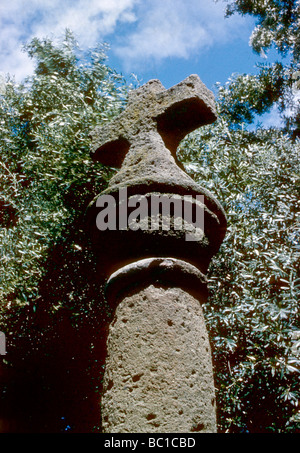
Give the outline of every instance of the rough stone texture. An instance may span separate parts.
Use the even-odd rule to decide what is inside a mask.
[[[111,275],[106,284],[105,293],[106,299],[112,307],[116,304],[123,295],[129,292],[133,286],[136,289],[152,284],[161,284],[171,287],[178,287],[188,292],[197,298],[207,298],[207,278],[196,267],[185,261],[167,257],[169,258],[152,258],[140,260],[127,265],[119,269]]]
[[[216,113],[213,94],[201,81],[197,75],[191,75],[181,83],[167,90],[163,86],[159,80],[152,80],[130,93],[126,109],[106,127],[96,128],[92,134],[93,141],[92,154],[94,158],[108,165],[116,167],[120,166],[130,146],[140,142],[141,133],[153,131],[161,135],[169,149],[175,154],[178,145],[185,135],[198,127],[216,121]]]
[[[169,217],[166,215],[160,217],[161,222],[169,220],[171,226],[168,230],[161,229],[145,229],[131,230],[129,227],[123,230],[118,229],[101,231],[97,228],[96,221],[97,214],[100,212],[100,208],[92,207],[89,213],[91,219],[89,223],[90,235],[95,251],[101,261],[101,266],[105,269],[108,276],[120,267],[139,259],[155,257],[172,257],[190,262],[201,270],[201,272],[206,273],[211,258],[219,249],[225,230],[224,224],[221,228],[218,218],[214,212],[210,211],[206,205],[204,208],[204,227],[202,231],[194,225],[190,224],[183,219],[183,228],[178,230],[174,227],[175,221],[172,211]],[[186,233],[193,233],[195,240],[190,242],[186,240]],[[115,196],[116,203],[117,219],[119,207],[118,195]],[[143,195],[148,201],[154,192]],[[150,213],[149,217],[145,219],[145,223],[150,221]],[[174,194],[165,193],[163,195],[174,196]],[[196,198],[193,198],[193,204]]]
[[[210,346],[200,303],[197,299],[180,288],[166,288],[155,284],[142,289],[134,290],[122,299],[116,308],[115,315],[111,324],[107,344],[107,355],[104,382],[104,393],[102,401],[102,426],[105,433],[132,433],[136,432],[147,433],[188,433],[193,432],[216,433],[215,398]]]
[[[196,195],[204,195],[204,226],[195,242],[186,242],[185,233],[191,231],[191,220],[181,232],[171,228],[167,231],[140,229],[134,232],[130,228],[100,231],[96,227],[97,208],[95,199],[87,210],[92,241],[100,259],[99,267],[109,278],[106,295],[114,314],[107,341],[107,354],[102,403],[102,427],[105,432],[216,432],[216,426],[214,384],[210,348],[201,306],[207,295],[205,275],[211,258],[219,249],[226,231],[226,217],[221,205],[208,191],[197,184],[185,173],[176,160],[176,152],[179,142],[191,131],[216,119],[213,94],[203,85],[198,76],[193,75],[167,91],[157,79],[130,93],[128,104],[123,113],[104,128],[97,128],[93,134],[92,157],[104,164],[120,168],[102,194],[112,194],[118,209],[123,203],[118,197],[120,189],[126,189],[129,197],[140,194],[149,197],[154,193],[183,196],[190,195],[195,201]]]
[[[167,232],[159,230],[153,231],[141,230],[132,232],[129,228],[125,231],[105,231],[105,240],[102,232],[97,229],[95,219],[99,210],[96,206],[96,200],[92,202],[88,211],[91,237],[99,256],[106,256],[107,273],[113,272],[116,268],[136,259],[154,256],[172,256],[189,260],[200,268],[202,272],[206,272],[210,259],[218,250],[224,238],[226,227],[226,218],[222,207],[210,192],[195,183],[176,163],[176,151],[179,141],[189,132],[200,126],[214,121],[216,116],[213,96],[196,75],[192,75],[178,85],[166,90],[158,80],[152,80],[137,90],[131,92],[126,109],[106,127],[96,128],[93,134],[92,154],[94,159],[115,166],[121,166],[120,170],[112,177],[106,190],[99,195],[108,194],[113,195],[118,206],[118,190],[126,188],[129,196],[140,195],[149,196],[154,193],[187,196],[203,195],[205,214],[204,234],[195,243],[188,243],[184,237],[185,233],[172,230]]]
[[[166,90],[158,80],[152,80],[138,89],[131,92],[126,109],[107,126],[95,128],[92,134],[92,143],[91,154],[93,158],[107,165],[121,168],[118,172],[110,181],[108,188],[102,193],[110,193],[115,194],[119,189],[124,187],[128,188],[130,194],[142,194],[155,191],[187,195],[204,194],[209,211],[215,214],[222,229],[226,223],[225,215],[222,207],[216,199],[208,191],[197,184],[177,165],[176,152],[179,142],[190,132],[204,124],[208,124],[216,120],[216,113],[213,94],[206,88],[197,75],[191,75],[181,83]]]

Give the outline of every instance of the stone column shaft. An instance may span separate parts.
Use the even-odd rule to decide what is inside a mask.
[[[109,329],[104,387],[102,402],[102,425],[104,432],[124,433],[129,432],[159,432],[163,433],[208,432],[216,432],[215,395],[210,346],[201,305],[206,299],[205,277],[196,269],[187,263],[173,259],[149,259],[125,267],[110,278],[110,303],[117,306]],[[186,277],[186,285],[180,285],[179,274]],[[187,289],[187,285],[194,289],[191,293]]]

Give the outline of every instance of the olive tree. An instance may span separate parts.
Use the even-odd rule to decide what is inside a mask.
[[[259,64],[257,74],[235,74],[222,89],[222,98],[233,121],[252,122],[256,114],[261,114],[269,111],[272,106],[277,106],[285,123],[287,131],[294,137],[299,136],[300,120],[300,68],[299,64],[300,48],[300,34],[299,30],[300,18],[300,5],[298,0],[222,0],[227,2],[226,16],[237,14],[254,17],[256,25],[250,37],[249,43],[254,52],[267,57],[270,50],[274,50],[277,54],[277,59],[271,63]]]
[[[299,342],[300,334],[299,317],[300,271],[299,267],[300,147],[299,141],[294,142],[282,131],[261,129],[254,132],[241,129],[237,130],[220,115],[216,125],[206,127],[190,135],[181,145],[180,155],[189,173],[201,184],[212,191],[224,206],[228,220],[227,234],[219,252],[214,258],[209,270],[210,297],[205,308],[205,314],[212,342],[218,392],[219,425],[220,431],[237,432],[287,432],[299,429]]]
[[[102,328],[97,321],[105,318],[105,308],[101,302],[101,283],[95,279],[95,263],[84,228],[84,213],[89,203],[106,185],[113,170],[92,162],[90,155],[90,132],[94,126],[108,121],[124,107],[128,89],[123,78],[106,64],[106,46],[102,45],[85,52],[81,51],[71,33],[67,31],[63,40],[55,44],[49,39],[33,39],[24,49],[35,62],[35,73],[19,85],[9,75],[2,85],[0,111],[1,143],[0,184],[0,239],[1,243],[0,328],[6,335],[8,355],[1,357],[2,400],[0,418],[4,430],[39,431],[73,429],[91,430],[98,415],[95,393],[100,392],[101,376],[101,364],[92,358],[93,351],[102,347],[95,343],[95,338],[100,338]],[[97,369],[96,378],[89,377],[89,367]],[[88,414],[84,419],[80,419],[82,410]],[[97,355],[99,362],[102,354],[102,349]],[[77,414],[73,409],[73,404],[78,406]]]

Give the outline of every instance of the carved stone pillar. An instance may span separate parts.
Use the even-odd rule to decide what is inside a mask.
[[[103,394],[101,403],[103,432],[216,432],[216,413],[212,361],[209,341],[201,305],[207,299],[206,272],[212,256],[218,251],[226,230],[226,217],[218,201],[206,190],[195,183],[176,163],[176,151],[179,141],[189,132],[216,119],[213,97],[197,76],[191,76],[180,84],[167,90],[157,81],[153,81],[132,92],[126,110],[109,125],[94,132],[92,150],[94,158],[112,166],[121,166],[120,170],[111,180],[107,189],[91,205],[89,214],[91,236],[101,264],[107,275],[106,297],[114,313],[107,341],[107,353]],[[161,209],[155,213],[157,226],[153,228],[153,197],[159,200]],[[176,202],[182,202],[182,210],[175,208]]]

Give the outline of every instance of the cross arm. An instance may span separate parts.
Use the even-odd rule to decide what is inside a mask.
[[[180,83],[166,90],[158,80],[152,80],[131,93],[126,109],[106,126],[96,128],[92,134],[92,145],[91,154],[94,160],[100,161],[104,164],[114,167],[120,167],[133,141],[145,125],[151,125],[161,136],[167,148],[175,154],[180,141],[189,133],[201,126],[215,121],[217,117],[213,93],[203,84],[197,75],[191,75]]]
[[[125,138],[120,129],[120,123],[118,119],[112,121],[112,122],[106,126],[98,127],[93,130],[91,134],[92,143],[91,154],[95,161],[99,161],[105,165],[116,167],[120,167],[125,156],[129,150],[130,144]]]
[[[161,102],[165,106],[157,117],[158,132],[160,133],[168,149],[175,153],[180,141],[189,133],[198,128],[204,125],[213,123],[217,118],[215,103],[213,94],[201,81],[197,75],[191,75],[183,81],[158,95],[157,97]]]

